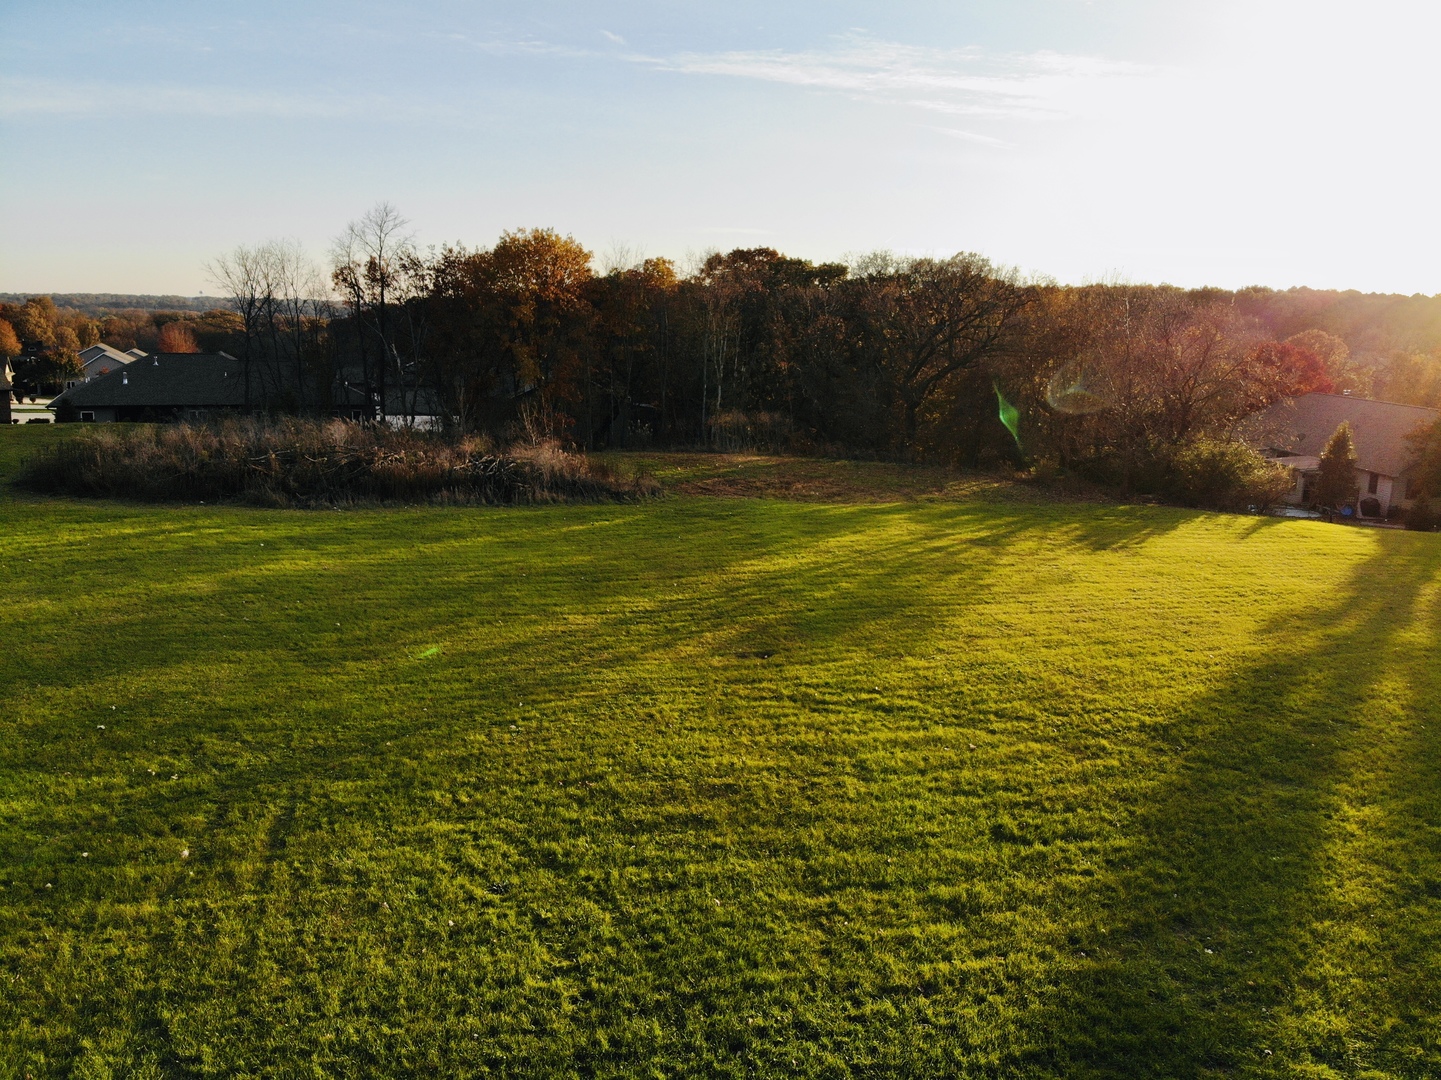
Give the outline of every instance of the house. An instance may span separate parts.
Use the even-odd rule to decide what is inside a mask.
[[[1441,410],[1335,394],[1312,393],[1279,402],[1255,419],[1249,433],[1252,443],[1268,457],[1291,470],[1296,484],[1284,500],[1294,505],[1310,505],[1323,449],[1342,421],[1350,424],[1356,456],[1356,483],[1360,493],[1356,512],[1363,518],[1382,518],[1409,507],[1413,494],[1409,473],[1416,459],[1407,437],[1441,419]]]
[[[66,389],[131,363],[137,358],[101,343],[86,348],[79,353],[82,371],[82,377],[67,380]]]
[[[221,413],[244,409],[246,396],[243,363],[225,353],[156,354],[131,362],[66,389],[48,404],[58,422],[85,421],[89,422],[199,420]]]
[[[274,372],[251,369],[248,388],[244,361],[222,352],[211,354],[150,354],[68,387],[48,404],[57,422],[176,421],[202,421],[218,414],[267,410],[267,394],[275,394]],[[331,388],[330,414],[358,421],[374,419],[392,426],[428,430],[440,427],[441,418],[437,395],[429,388],[386,386],[384,416],[375,416],[375,393],[368,395],[362,385],[339,379]]]

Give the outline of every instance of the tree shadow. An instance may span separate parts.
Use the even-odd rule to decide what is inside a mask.
[[[1412,788],[1410,832],[1371,861],[1372,874],[1408,880],[1414,908],[1441,879],[1441,851],[1434,830],[1437,800],[1435,699],[1418,691],[1396,711],[1391,700],[1397,664],[1408,674],[1434,669],[1434,612],[1420,646],[1405,639],[1441,569],[1441,546],[1417,544],[1408,552],[1381,553],[1358,567],[1331,606],[1312,613],[1308,631],[1282,619],[1263,632],[1284,638],[1283,658],[1244,669],[1156,732],[1177,754],[1163,789],[1137,793],[1130,840],[1071,912],[1073,930],[1059,948],[1066,973],[1036,1017],[1025,1069],[1033,1075],[1076,1077],[1204,1077],[1236,1074],[1350,1076],[1375,1067],[1406,1078],[1437,1075],[1436,1023],[1418,1021],[1434,989],[1438,918],[1431,914],[1420,936],[1416,922],[1389,942],[1396,962],[1412,971],[1363,991],[1356,984],[1385,970],[1340,944],[1336,922],[1346,920],[1344,894],[1356,886],[1338,866],[1337,845],[1346,843],[1355,802],[1377,797],[1357,791],[1353,773],[1375,758],[1394,718],[1429,733],[1385,750],[1398,763],[1392,784]],[[1369,994],[1374,999],[1365,1023],[1336,1022],[1335,1015]],[[1430,817],[1431,835],[1415,823]]]
[[[961,609],[995,600],[994,578],[1037,550],[1130,548],[1173,530],[1195,515],[1122,508],[1066,507],[1059,515],[1018,508],[909,504],[878,506],[792,505],[736,526],[734,505],[718,504],[705,514],[653,515],[602,507],[595,514],[622,515],[623,543],[597,546],[582,532],[555,532],[545,566],[533,566],[534,552],[503,550],[479,566],[465,557],[446,563],[465,580],[386,576],[387,545],[338,556],[365,519],[257,512],[255,542],[229,540],[186,565],[173,520],[146,510],[126,517],[127,545],[175,562],[162,585],[97,590],[84,625],[58,605],[47,619],[46,646],[15,657],[0,685],[13,703],[35,689],[68,708],[123,704],[124,725],[100,738],[94,724],[28,727],[0,758],[34,797],[18,805],[14,822],[47,834],[58,823],[43,762],[65,758],[81,771],[183,745],[184,718],[202,709],[208,727],[204,753],[179,755],[215,775],[202,789],[135,786],[108,796],[108,817],[157,822],[194,814],[220,829],[230,809],[351,759],[362,767],[377,742],[416,724],[411,706],[505,700],[560,702],[578,711],[625,688],[596,672],[622,671],[641,658],[680,662],[675,679],[693,679],[695,665],[720,665],[716,677],[727,686],[752,681],[757,666],[869,657],[865,670],[827,672],[831,687],[843,691],[891,691],[905,681],[876,674],[913,653],[934,651],[937,630]],[[479,510],[447,515],[429,539],[442,544],[469,542],[478,518],[502,541],[535,526],[515,513]],[[407,647],[442,636],[469,668],[459,702],[456,676],[409,662]],[[383,632],[354,636],[325,609],[328,602],[384,609]],[[316,725],[339,689],[362,685],[367,705]],[[266,683],[293,687],[283,706],[246,686],[246,673],[266,668]],[[311,717],[302,749],[274,718],[298,710]],[[704,557],[666,558],[667,547],[694,543],[709,528],[714,539]],[[204,634],[221,655],[197,654],[195,638],[176,629],[177,619],[208,626]],[[306,600],[296,613],[242,605],[246,598]],[[586,635],[567,634],[564,617],[595,617],[605,629]],[[0,841],[0,859],[21,859],[18,833]],[[92,630],[98,625],[124,648],[95,649]],[[99,579],[114,572],[102,559],[84,572]],[[416,537],[404,531],[389,546],[408,551]],[[566,522],[590,521],[590,510],[570,510]],[[259,534],[280,553],[260,556]],[[42,541],[50,553],[66,542],[52,536]],[[217,680],[235,687],[217,696]],[[504,633],[487,631],[503,617]]]
[[[149,604],[133,589],[99,594],[87,629],[103,625],[127,644],[123,652],[96,652],[84,632],[68,633],[50,653],[15,674],[25,681],[64,671],[72,704],[93,701],[96,686],[131,694],[127,732],[111,731],[102,752],[71,730],[32,730],[0,759],[32,774],[34,799],[11,823],[37,833],[70,832],[86,816],[174,843],[163,868],[144,850],[148,877],[66,878],[67,910],[32,908],[54,924],[85,927],[112,898],[183,900],[194,892],[190,867],[223,880],[239,926],[231,997],[267,970],[255,958],[260,923],[274,867],[320,855],[338,862],[356,818],[398,831],[411,819],[460,822],[459,834],[495,836],[513,848],[515,861],[543,868],[571,825],[528,804],[477,831],[473,809],[440,800],[511,750],[479,747],[471,728],[525,716],[536,727],[564,714],[629,735],[652,723],[644,707],[669,692],[702,685],[697,666],[712,668],[715,692],[733,700],[755,682],[755,700],[805,681],[815,660],[843,660],[813,679],[815,693],[800,705],[814,716],[840,694],[872,694],[873,714],[847,706],[864,726],[886,709],[896,730],[917,731],[926,720],[897,690],[916,690],[914,672],[888,673],[898,659],[932,643],[956,612],[1002,600],[995,583],[1029,558],[1068,549],[1127,552],[1178,528],[1198,515],[1141,508],[791,505],[780,511],[720,504],[703,512],[621,508],[454,512],[426,538],[444,550],[431,562],[404,527],[341,558],[336,554],[377,518],[226,512],[224,521],[256,521],[264,536],[296,549],[261,559],[256,548],[225,550],[177,565]],[[778,846],[794,839],[798,821],[833,827],[803,784],[756,803],[748,767],[716,751],[733,730],[717,722],[714,741],[686,752],[706,759],[709,787],[645,818],[663,838],[728,811],[739,824],[775,822]],[[43,759],[72,752],[78,769],[133,765],[151,752],[191,756],[185,783],[141,780],[78,799],[50,786]],[[201,626],[205,608],[243,595],[306,600],[304,615],[276,609],[255,631],[232,619],[225,635]],[[573,781],[602,740],[555,737],[553,758],[530,750],[523,783]],[[200,640],[225,651],[237,699],[198,698],[196,637],[176,629],[177,602]],[[135,514],[128,543],[162,555],[176,550],[159,515]],[[850,748],[839,744],[823,758],[804,746],[816,784],[845,783]],[[337,629],[310,608],[326,598],[383,612]],[[47,864],[16,828],[0,853],[0,863]],[[189,993],[220,975],[202,950],[181,969]],[[391,737],[428,744],[409,765],[380,748]],[[80,1007],[76,1032],[104,1023],[102,992]],[[447,665],[415,663],[415,645],[445,640]],[[607,752],[620,767],[636,767],[639,753],[619,740]],[[913,822],[896,815],[893,842],[919,844]],[[716,965],[734,962],[737,944],[716,935]],[[135,1007],[139,1015],[158,1016],[157,991],[144,990]],[[591,539],[606,516],[620,523],[616,541]],[[519,545],[537,526],[558,527],[543,544]],[[443,551],[483,540],[493,546],[452,559]],[[157,952],[165,948],[165,923],[146,919]],[[283,664],[258,686],[245,686],[245,674]],[[180,864],[172,853],[182,839],[194,847],[193,861]],[[760,678],[757,661],[795,666]],[[370,899],[367,889],[346,884],[348,903]],[[321,571],[300,549],[342,565]],[[583,634],[568,631],[570,618],[591,620]],[[284,687],[290,700],[268,699],[266,687]],[[295,915],[296,933],[308,933],[303,910]],[[656,769],[656,790],[670,781]]]
[[[319,603],[388,605],[386,640],[356,643],[352,657],[393,650],[396,641],[515,612],[522,603],[539,616],[585,601],[623,603],[662,619],[675,616],[698,589],[722,586],[708,613],[715,622],[747,626],[764,615],[814,608],[803,572],[829,568],[845,578],[819,604],[837,607],[835,622],[863,630],[865,612],[893,606],[888,620],[899,634],[915,618],[913,638],[925,631],[925,596],[907,599],[905,586],[940,577],[967,591],[980,591],[990,573],[984,552],[1027,542],[1101,550],[1137,547],[1194,519],[1193,513],[1145,508],[1065,507],[1059,514],[1047,508],[940,504],[864,505],[788,504],[785,513],[736,512],[739,504],[718,502],[701,514],[645,513],[635,508],[567,508],[558,512],[570,522],[587,514],[624,516],[625,544],[609,548],[563,532],[542,565],[535,553],[506,548],[517,524],[546,509],[403,512],[400,516],[440,524],[426,539],[446,543],[493,537],[498,543],[486,575],[466,566],[468,580],[441,582],[418,573],[410,578],[394,574],[394,556],[375,543],[361,553],[339,554],[373,515],[308,515],[232,509],[176,522],[173,511],[125,508],[106,527],[123,533],[124,541],[91,542],[81,531],[32,536],[26,542],[46,564],[65,559],[77,564],[67,581],[68,594],[86,597],[83,625],[57,596],[48,617],[26,632],[40,647],[16,654],[0,678],[0,689],[38,683],[98,686],[182,665],[194,655],[192,640],[167,631],[179,609],[140,599],[212,606],[216,622],[234,621],[237,664],[275,644],[250,638],[242,621],[258,611],[234,606],[242,598],[301,597]],[[331,628],[307,609],[273,629],[298,641]],[[186,535],[220,524],[228,534],[200,552],[187,549]],[[404,531],[390,545],[408,562],[417,536]],[[704,556],[667,557],[668,542],[684,547],[706,544]],[[98,649],[90,628],[104,625],[112,646]],[[672,575],[680,593],[657,600],[654,594]],[[506,570],[531,572],[530,581],[506,580]],[[162,564],[137,573],[135,558]],[[791,567],[775,557],[795,554]]]

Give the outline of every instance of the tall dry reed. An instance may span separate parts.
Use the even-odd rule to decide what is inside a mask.
[[[547,443],[499,448],[483,437],[458,440],[337,420],[236,419],[202,425],[108,425],[85,431],[28,459],[15,483],[31,491],[154,501],[239,501],[272,506],[312,507],[374,503],[473,503],[490,504],[631,500],[658,495],[658,486],[649,478],[622,479],[584,456]]]

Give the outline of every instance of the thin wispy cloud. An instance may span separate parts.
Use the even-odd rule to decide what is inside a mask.
[[[903,105],[945,114],[1041,120],[1070,116],[1087,88],[1118,80],[1131,80],[1148,75],[1152,69],[1095,57],[1046,52],[994,55],[975,49],[939,49],[882,41],[851,34],[827,49],[794,51],[760,50],[678,54],[668,57],[633,56],[631,60],[681,74],[719,76],[782,84],[839,93],[861,100]],[[954,135],[984,141],[988,136],[951,131]]]
[[[253,91],[217,86],[131,83],[122,87],[104,83],[0,77],[0,119],[15,121],[70,118],[118,120],[141,116],[181,118],[250,119],[303,122],[362,122],[402,125],[424,124],[443,128],[473,130],[484,125],[486,117],[463,101],[440,101],[415,91],[404,95],[323,91]]]
[[[950,138],[998,148],[1011,148],[1013,141],[975,128],[991,121],[1048,120],[1075,115],[1097,91],[1150,76],[1153,69],[1093,57],[1046,52],[995,55],[975,49],[938,49],[877,40],[858,34],[843,36],[826,47],[807,50],[759,50],[651,55],[628,50],[588,49],[535,38],[491,38],[451,33],[428,36],[453,48],[495,56],[525,56],[557,62],[626,63],[674,74],[740,79],[835,93],[858,101],[896,105],[932,114],[972,118],[972,125],[918,125]],[[433,97],[250,89],[222,86],[95,82],[0,75],[0,117],[161,115],[336,120],[360,118],[473,126],[473,111],[457,100],[450,107]],[[613,45],[627,46],[623,36],[602,28],[597,33]]]
[[[3,76],[0,80],[0,116],[15,119],[27,117],[72,115],[88,117],[151,114],[221,117],[261,116],[282,119],[338,119],[386,110],[388,103],[378,98],[351,99],[334,96],[248,91],[214,87],[183,87],[158,85],[69,82]]]
[[[382,94],[362,92],[343,93],[332,90],[255,90],[225,85],[187,84],[133,79],[120,86],[111,81],[17,76],[0,76],[0,118],[15,120],[48,116],[98,118],[150,115],[231,118],[251,117],[284,120],[361,120],[385,122],[434,124],[471,129],[478,123],[477,111],[459,95],[437,95],[416,91]],[[423,35],[459,51],[495,56],[528,57],[565,61],[598,56],[592,51],[530,38],[481,38],[458,33]]]

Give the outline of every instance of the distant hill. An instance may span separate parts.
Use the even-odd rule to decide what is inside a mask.
[[[49,295],[58,307],[77,310],[88,315],[125,310],[156,311],[191,311],[202,312],[219,308],[229,308],[228,303],[221,297],[188,297],[172,295],[144,295],[76,293],[71,294],[49,293],[0,293],[0,302],[19,304],[33,296]]]

